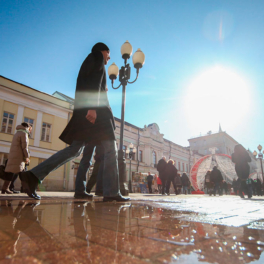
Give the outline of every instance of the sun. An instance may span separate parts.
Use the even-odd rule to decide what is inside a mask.
[[[233,70],[220,66],[216,66],[207,70],[192,80],[186,91],[184,103],[185,116],[189,126],[195,129],[195,131],[204,132],[217,129],[219,123],[226,129],[232,129],[243,121],[249,112],[251,99],[250,98],[250,92],[249,85],[243,77]]]

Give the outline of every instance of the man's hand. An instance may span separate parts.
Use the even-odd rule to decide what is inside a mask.
[[[92,123],[93,124],[94,124],[97,117],[96,110],[88,110],[86,117],[86,119]]]

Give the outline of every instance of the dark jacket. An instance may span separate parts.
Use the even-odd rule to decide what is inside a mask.
[[[190,181],[186,173],[183,173],[181,179],[182,185],[185,186],[189,186],[190,185]]]
[[[249,176],[250,171],[250,167],[248,163],[251,162],[251,159],[248,153],[244,148],[243,146],[239,144],[240,145],[236,145],[234,149],[234,153],[232,155],[232,160],[235,164],[235,168],[237,175],[240,179],[247,179]]]
[[[60,136],[61,140],[70,145],[74,140],[83,141],[90,143],[98,144],[102,140],[111,140],[115,139],[114,129],[115,131],[115,124],[113,114],[109,104],[106,89],[106,75],[103,56],[101,52],[97,51],[98,52],[90,53],[84,61],[80,69],[77,80],[73,115],[70,121]],[[97,117],[94,125],[86,119],[87,111],[90,110],[96,110]]]
[[[157,171],[158,171],[160,176],[164,176],[166,175],[166,171],[167,163],[164,159],[160,159],[157,165]]]
[[[153,178],[153,175],[148,175],[147,177],[147,181],[150,182],[152,182]]]
[[[175,179],[173,178],[177,176],[177,172],[178,172],[175,166],[171,163],[167,163],[166,169],[165,172],[167,177],[171,179]]]
[[[223,181],[223,178],[221,173],[220,170],[218,170],[215,166],[211,172],[210,179],[210,181],[215,183],[219,183]]]

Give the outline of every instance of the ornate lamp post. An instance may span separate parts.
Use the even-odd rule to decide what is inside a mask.
[[[143,65],[145,61],[145,56],[143,52],[139,49],[135,52],[132,59],[137,75],[134,81],[130,82],[130,73],[131,69],[129,64],[127,62],[131,55],[133,50],[131,45],[127,40],[121,47],[121,54],[124,61],[124,65],[119,70],[115,63],[109,66],[108,71],[109,78],[111,79],[113,89],[118,89],[122,84],[122,98],[121,117],[120,140],[118,155],[119,176],[120,182],[120,190],[123,195],[128,195],[128,189],[126,183],[125,184],[126,165],[123,148],[124,121],[125,110],[126,90],[127,83],[131,84],[135,82],[138,78],[139,70]],[[113,87],[114,81],[118,75],[119,73],[119,79],[120,83],[118,87]]]
[[[130,155],[129,156],[130,162],[129,179],[129,192],[132,193],[132,176],[131,165],[131,161],[133,156],[136,152],[136,149],[132,143],[130,143],[129,147],[130,148],[126,150],[126,154]]]
[[[261,169],[263,182],[263,186],[264,186],[264,182],[263,167],[262,163],[264,150],[263,153],[261,153],[262,147],[260,144],[257,148],[258,148],[259,152],[258,154],[255,150],[254,150],[253,154],[256,158],[257,154],[258,156],[259,161],[260,159]]]

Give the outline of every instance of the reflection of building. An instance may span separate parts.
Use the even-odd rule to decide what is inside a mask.
[[[0,76],[0,126],[0,163],[2,164],[7,159],[12,139],[17,125],[24,121],[32,123],[33,129],[29,148],[31,155],[31,161],[29,169],[40,163],[58,151],[64,148],[65,144],[58,138],[65,127],[71,116],[74,100],[71,98],[57,91],[52,95],[42,92]],[[124,134],[124,150],[128,147],[131,142],[137,149],[137,153],[132,159],[132,175],[136,172],[146,172],[157,173],[156,167],[158,160],[165,156],[174,160],[176,167],[180,173],[185,172],[188,174],[192,165],[200,156],[199,154],[193,154],[189,147],[184,147],[166,139],[160,132],[158,125],[154,123],[142,128],[136,126],[129,123],[125,123]],[[45,190],[66,190],[70,191],[74,189],[74,180],[81,157],[79,157],[72,161],[52,172],[45,180],[41,188]],[[120,130],[120,119],[115,118],[117,127],[116,131],[117,143],[119,146]],[[127,165],[127,181],[129,167]],[[127,163],[129,162],[128,156],[126,157]],[[19,181],[15,184],[19,185]]]

